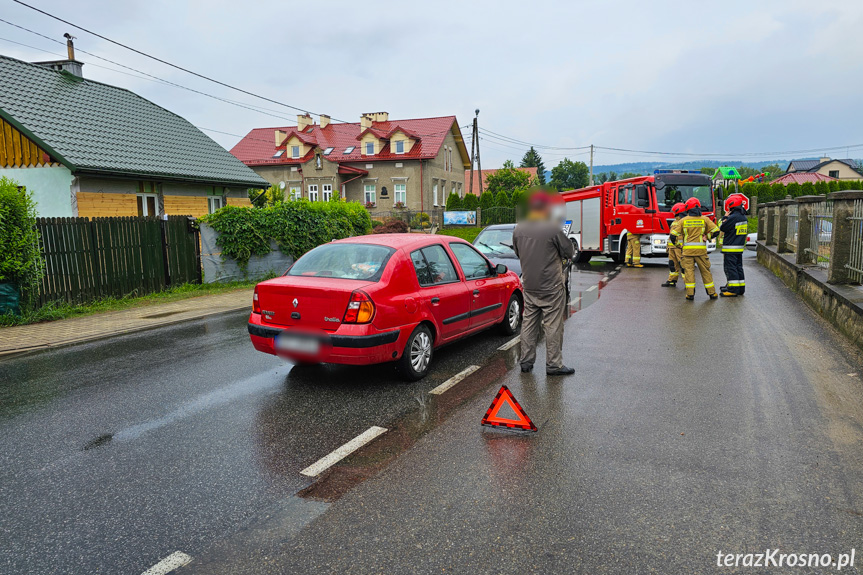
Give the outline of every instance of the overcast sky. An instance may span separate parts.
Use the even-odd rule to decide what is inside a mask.
[[[514,139],[559,149],[593,145],[637,150],[702,153],[766,153],[757,159],[774,159],[780,151],[819,149],[863,144],[863,37],[863,0],[692,1],[452,1],[363,2],[225,1],[26,0],[36,6],[79,25],[179,65],[285,103],[346,121],[357,121],[361,112],[388,111],[393,119],[455,114],[462,126],[469,124],[477,107],[481,127]],[[78,52],[86,77],[126,87],[200,126],[242,136],[254,127],[295,125],[296,111],[240,94],[135,54],[7,0],[0,0],[0,17],[61,41],[64,31],[77,36],[77,47],[161,78],[221,97],[265,108],[280,118],[238,107],[154,81],[101,68],[115,66]],[[63,55],[65,47],[0,22],[0,53],[32,61],[54,58],[49,54],[11,41]],[[520,160],[526,147],[487,138],[482,139],[483,167],[498,167],[506,159]],[[604,164],[663,157],[599,149],[594,162]],[[585,151],[540,149],[548,169],[565,156],[586,161]],[[863,157],[863,146],[827,152],[834,157]],[[240,138],[209,131],[214,139],[229,149]]]

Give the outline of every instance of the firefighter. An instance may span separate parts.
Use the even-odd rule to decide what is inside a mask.
[[[669,257],[669,276],[667,281],[661,285],[664,287],[675,287],[682,269],[680,262],[682,248],[669,238],[667,249]],[[675,220],[671,227],[671,231],[677,230],[676,238],[681,238],[681,234],[677,224],[683,217],[685,212],[685,207],[683,203],[676,203],[671,210],[672,214],[675,216]]]
[[[724,287],[720,290],[721,297],[736,297],[745,293],[745,282],[743,266],[743,258],[748,230],[748,221],[744,205],[749,200],[741,194],[732,194],[726,200],[724,206],[727,214],[719,228],[723,234],[723,266],[727,281]]]
[[[718,298],[711,273],[706,241],[707,237],[714,238],[719,235],[719,229],[714,222],[701,215],[701,205],[699,199],[692,197],[683,204],[688,214],[676,223],[677,229],[672,230],[669,239],[673,242],[677,242],[679,236],[682,242],[681,266],[683,271],[686,291],[686,300],[693,301],[696,283],[695,276],[695,269],[697,265],[709,298],[713,300]]]
[[[640,235],[634,234],[627,234],[627,246],[625,259],[627,267],[631,267],[642,268],[643,266],[640,262],[641,258]]]

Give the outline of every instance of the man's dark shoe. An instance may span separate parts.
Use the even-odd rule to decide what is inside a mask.
[[[694,295],[687,295],[686,298],[686,300],[690,301],[694,301]]]
[[[533,364],[522,364],[521,367],[521,371],[522,373],[526,373],[531,372],[533,368]]]
[[[676,287],[676,282],[672,281],[666,281],[665,283],[661,284],[661,287]]]
[[[710,300],[714,300],[718,299],[719,296],[716,294],[708,294]]]
[[[571,375],[575,373],[575,369],[567,366],[562,366],[562,367],[546,371],[546,375],[557,376]]]

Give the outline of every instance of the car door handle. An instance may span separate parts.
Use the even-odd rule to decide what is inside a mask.
[[[475,289],[473,291],[473,295],[475,296],[479,295],[480,291],[481,290]]]
[[[438,297],[434,297],[431,299],[431,303],[434,305],[438,304],[440,300],[440,298]]]

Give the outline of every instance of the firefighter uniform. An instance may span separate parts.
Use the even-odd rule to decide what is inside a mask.
[[[671,287],[675,286],[681,272],[682,272],[681,263],[682,249],[679,238],[682,237],[678,224],[682,218],[678,217],[673,223],[670,229],[671,233],[676,233],[677,241],[672,241],[670,236],[667,244],[667,250],[669,258],[669,274],[667,282],[662,285]]]
[[[636,266],[641,267],[641,246],[640,242],[641,236],[636,234],[627,234],[627,244],[625,260],[628,266]]]
[[[734,208],[724,220],[720,228],[724,236],[722,249],[724,269],[727,281],[726,287],[723,293],[738,295],[743,295],[745,291],[745,281],[743,265],[743,258],[748,230],[748,221],[744,209],[739,206]]]
[[[719,229],[714,222],[701,215],[699,209],[690,210],[688,215],[676,222],[678,234],[672,231],[671,238],[675,241],[679,238],[682,242],[682,250],[681,265],[684,277],[687,299],[693,299],[696,284],[695,273],[695,267],[698,267],[707,293],[713,300],[717,297],[713,279],[710,269],[710,265],[705,238],[709,236],[714,237],[718,235]]]

